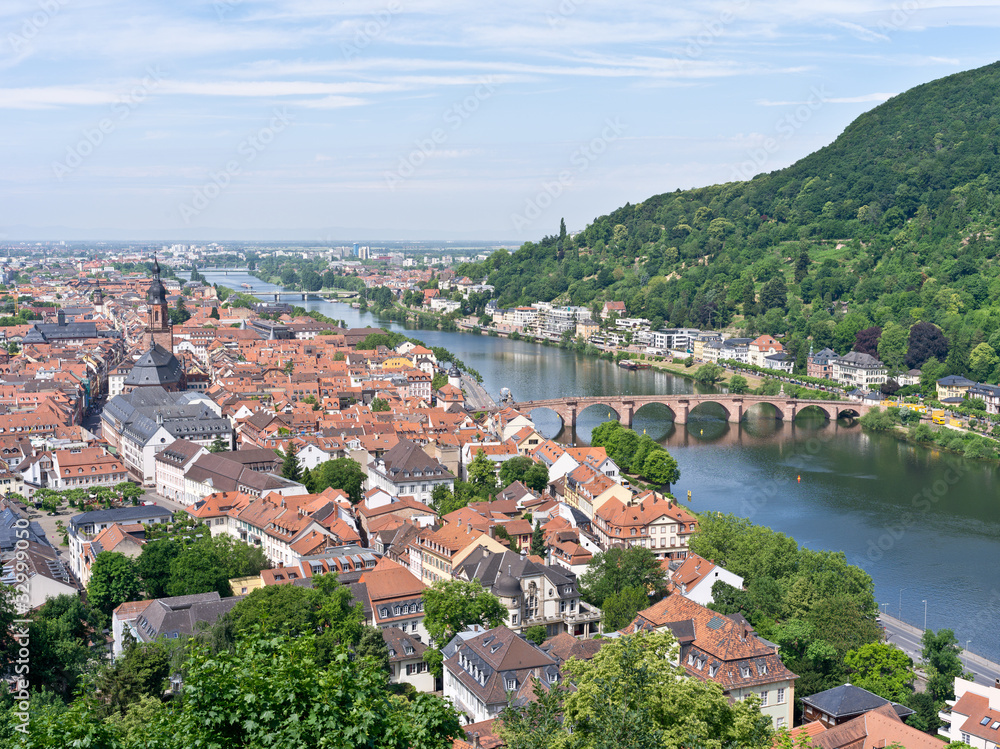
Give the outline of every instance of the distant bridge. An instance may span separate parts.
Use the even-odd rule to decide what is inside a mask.
[[[302,292],[282,291],[278,292],[268,291],[256,291],[251,288],[241,290],[245,292],[262,299],[273,299],[276,303],[282,299],[292,299],[305,301],[310,298],[329,299],[341,299],[356,298],[359,294],[355,291],[309,292]]]
[[[687,424],[692,411],[706,403],[716,404],[725,412],[727,421],[735,423],[742,421],[751,407],[766,404],[772,407],[778,420],[794,420],[799,413],[807,409],[814,409],[825,415],[828,420],[835,420],[843,416],[855,418],[866,414],[873,406],[849,401],[804,400],[778,396],[737,395],[715,394],[705,395],[686,394],[680,395],[586,396],[527,401],[512,404],[516,410],[530,412],[543,407],[559,415],[565,427],[575,427],[579,413],[595,405],[614,411],[622,425],[631,426],[635,413],[643,407],[652,404],[660,404],[670,409],[675,424]]]

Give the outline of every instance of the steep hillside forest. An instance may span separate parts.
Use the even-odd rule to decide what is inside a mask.
[[[605,300],[624,300],[629,316],[649,318],[654,326],[683,326],[780,335],[803,372],[809,348],[831,347],[841,354],[853,349],[878,355],[895,371],[924,366],[925,375],[959,374],[995,384],[1000,378],[1000,159],[1000,62],[918,86],[861,115],[830,145],[784,169],[739,182],[662,194],[597,218],[579,234],[569,235],[563,222],[558,233],[524,245],[515,252],[495,251],[487,260],[458,269],[472,278],[487,277],[497,290],[501,307],[545,301],[596,307]]]

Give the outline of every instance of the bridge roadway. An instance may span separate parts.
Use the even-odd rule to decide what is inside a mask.
[[[569,397],[521,402],[512,404],[515,409],[529,412],[539,408],[546,408],[558,414],[562,420],[564,426],[575,427],[579,413],[592,406],[602,406],[614,411],[623,425],[631,426],[634,415],[641,407],[654,403],[663,405],[671,411],[675,424],[687,424],[692,410],[705,403],[715,403],[725,411],[727,420],[734,423],[742,421],[748,409],[759,404],[768,404],[774,408],[778,420],[794,420],[798,412],[806,408],[816,408],[832,421],[842,416],[861,417],[873,407],[851,401],[803,400],[779,396],[711,394],[707,395],[683,394],[679,395],[641,395]]]

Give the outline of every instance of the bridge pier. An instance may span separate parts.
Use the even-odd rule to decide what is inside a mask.
[[[631,428],[632,425],[635,406],[634,402],[627,401],[623,401],[622,405],[623,405],[622,413],[620,415],[620,423],[627,428]]]
[[[743,418],[743,401],[735,401],[730,407],[728,421],[731,423],[740,423]]]
[[[674,416],[674,424],[687,424],[690,411],[689,401],[685,400],[678,401],[678,407],[675,411]]]
[[[577,422],[577,403],[567,403],[568,419],[564,418],[564,427],[568,426],[572,429],[575,430]]]

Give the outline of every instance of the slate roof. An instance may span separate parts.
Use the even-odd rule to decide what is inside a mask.
[[[845,363],[851,366],[867,368],[882,368],[884,365],[877,359],[868,354],[856,351],[852,351],[834,361],[843,364]]]
[[[17,533],[24,533],[24,529],[14,527],[21,520],[21,516],[11,508],[7,507],[0,511],[0,553],[13,551],[18,540],[24,540],[44,546],[51,546],[41,526],[36,521],[30,521],[27,530],[29,535],[25,539]]]
[[[539,564],[524,556],[508,551],[499,554],[483,547],[478,547],[453,568],[454,577],[463,577],[468,580],[479,579],[483,586],[490,589],[496,595],[509,595],[513,592],[505,589],[510,583],[508,578],[513,578],[518,586],[516,595],[522,594],[519,581],[527,577],[541,576],[547,579],[555,588],[560,598],[572,599],[579,596],[575,574],[561,567]]]
[[[182,635],[186,637],[193,634],[199,621],[213,624],[242,600],[242,596],[222,598],[216,590],[212,592],[180,597],[156,599],[149,604],[135,620],[134,625],[141,639],[145,642],[152,642],[162,636],[172,640]]]
[[[474,693],[487,705],[507,704],[507,691],[516,691],[530,681],[531,676],[539,676],[543,682],[551,684],[559,680],[559,668],[557,662],[539,648],[529,643],[503,625],[471,637],[455,636],[442,653],[445,657],[444,665],[464,686]],[[509,690],[507,682],[511,678],[514,686]]]
[[[140,356],[129,373],[124,380],[124,386],[140,387],[160,385],[175,385],[182,381],[184,374],[183,368],[174,354],[157,343]]]
[[[383,455],[384,469],[385,474],[393,480],[407,480],[412,477],[448,477],[453,476],[440,462],[426,453],[415,443],[409,440],[402,439]]]
[[[389,662],[398,662],[409,659],[422,658],[423,653],[427,650],[427,646],[398,627],[392,626],[381,629],[382,635],[389,651]]]
[[[855,716],[886,705],[892,705],[898,715],[903,719],[914,712],[910,708],[893,703],[865,689],[850,684],[846,684],[801,698],[802,703],[810,706],[838,720]]]
[[[70,521],[70,528],[75,529],[83,526],[107,523],[114,523],[125,524],[145,520],[149,521],[165,517],[169,520],[173,517],[171,511],[156,504],[91,511],[74,516]]]

